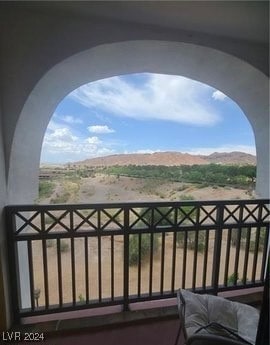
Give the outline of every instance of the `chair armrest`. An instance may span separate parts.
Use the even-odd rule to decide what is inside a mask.
[[[180,322],[181,323],[184,337],[185,340],[187,340],[187,334],[185,326],[185,306],[186,306],[184,298],[181,292],[181,289],[177,290],[177,301],[178,311]]]

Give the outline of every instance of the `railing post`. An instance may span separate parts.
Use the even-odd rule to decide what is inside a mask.
[[[20,304],[20,299],[19,292],[20,288],[18,286],[19,283],[18,278],[19,274],[18,269],[18,263],[17,248],[14,247],[18,245],[14,240],[13,236],[15,228],[15,224],[14,215],[11,209],[6,207],[5,210],[5,219],[7,234],[8,257],[9,263],[9,273],[10,283],[9,281],[11,295],[12,311],[13,312],[12,319],[13,324],[19,324],[20,318],[19,314]]]
[[[216,218],[217,220],[217,226],[215,236],[214,250],[213,257],[213,263],[212,280],[212,284],[215,296],[216,295],[218,294],[219,279],[220,265],[221,248],[222,240],[223,223],[224,209],[224,205],[223,203],[218,205]]]
[[[124,303],[124,311],[128,311],[129,309],[129,208],[125,206],[124,211],[124,274],[123,281],[124,287],[123,285]]]

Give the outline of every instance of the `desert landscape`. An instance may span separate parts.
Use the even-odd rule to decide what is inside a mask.
[[[123,157],[112,157],[81,162],[52,170],[52,167],[41,167],[41,186],[38,204],[88,204],[143,201],[218,200],[224,199],[229,200],[250,199],[255,197],[254,190],[249,186],[244,187],[225,185],[171,181],[161,178],[141,178],[108,173],[100,168],[99,162],[108,166],[113,166],[116,158],[118,163],[122,162]],[[100,244],[97,237],[89,237],[86,242],[84,237],[74,239],[75,272],[76,288],[76,301],[83,304],[88,295],[90,301],[98,300],[101,293],[102,299],[114,297],[123,296],[123,234],[113,236],[109,234],[100,238]],[[175,247],[174,232],[167,232],[163,237],[157,234],[157,243],[164,243],[164,253],[159,249],[154,253],[152,276],[152,292],[159,291],[162,284],[164,291],[171,289],[173,280],[176,288],[180,287],[183,277],[183,264],[184,250],[179,244]],[[59,304],[59,292],[57,243],[55,239],[47,240],[49,304]],[[71,239],[61,239],[61,264],[63,295],[63,303],[68,303],[72,301],[72,284]],[[141,264],[140,270],[138,265],[129,265],[129,294],[149,293],[150,258],[146,257]],[[197,269],[196,284],[202,287],[204,261],[207,259],[206,286],[211,284],[213,263],[214,237],[214,230],[208,230],[209,239],[207,255],[202,251],[198,253],[196,260]],[[34,241],[33,249],[34,275],[34,281],[35,289],[40,289],[39,306],[44,305],[44,275],[43,266],[42,245],[41,241]],[[187,256],[188,268],[185,274],[186,288],[190,288],[192,284],[192,274],[195,257],[193,249],[187,249]],[[223,283],[228,230],[223,230],[220,283]],[[232,246],[230,254],[229,276],[233,274],[236,251]],[[245,251],[242,247],[240,254],[239,265],[239,278],[240,282],[244,269],[244,255]],[[248,260],[247,277],[251,278],[254,255],[250,251]],[[211,157],[219,160],[224,159],[228,162],[228,154],[222,155],[218,154]],[[170,155],[169,165],[173,163],[180,155]],[[199,157],[199,162],[205,164],[211,164],[212,160],[207,162],[204,157]],[[184,155],[185,163],[193,164],[194,160]],[[87,293],[86,288],[85,274],[87,270],[89,278]],[[136,155],[128,158],[126,162],[135,162]],[[87,266],[85,260],[86,246],[89,257]],[[258,273],[262,253],[258,254]],[[233,160],[240,159],[238,154],[233,154]],[[172,269],[174,255],[175,257],[175,269],[173,273]],[[98,279],[101,275],[102,286],[98,286]],[[99,249],[103,259],[99,263]],[[162,272],[165,273],[161,282]],[[247,158],[244,154],[244,164]],[[53,219],[47,219],[48,224]],[[93,171],[92,164],[96,164]],[[253,165],[255,161],[253,156]]]
[[[43,204],[58,203],[98,203],[140,201],[176,201],[188,196],[193,200],[247,199],[254,195],[254,191],[248,189],[231,187],[229,186],[223,187],[215,186],[202,186],[197,184],[176,182],[168,182],[163,179],[158,180],[149,178],[145,179],[122,176],[113,176],[102,174],[97,174],[93,177],[89,177],[78,179],[57,179],[53,181],[54,187],[50,196],[39,198],[39,203]]]
[[[178,152],[156,152],[151,154],[122,154],[89,159],[83,161],[54,166],[42,165],[40,169],[40,185],[38,203],[44,204],[71,203],[82,203],[142,201],[152,201],[165,200],[172,201],[189,199],[194,200],[239,199],[254,197],[254,177],[256,173],[256,157],[242,152],[220,153],[214,153],[208,156],[194,155]]]

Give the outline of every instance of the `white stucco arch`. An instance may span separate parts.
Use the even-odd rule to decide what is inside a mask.
[[[269,123],[268,80],[267,76],[247,63],[233,56],[214,49],[192,44],[166,41],[142,40],[138,41],[129,41],[100,45],[72,56],[51,68],[39,81],[29,95],[17,122],[8,159],[8,203],[31,203],[35,199],[37,191],[39,160],[44,134],[50,119],[58,103],[70,92],[83,84],[100,79],[125,74],[144,72],[180,75],[208,84],[222,91],[237,103],[246,115],[254,131],[257,154],[257,193],[262,197],[267,197],[269,192]]]

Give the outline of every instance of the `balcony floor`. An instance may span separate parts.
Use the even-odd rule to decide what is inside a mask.
[[[105,345],[127,345],[125,344],[134,345],[140,344],[155,345],[175,345],[180,324],[179,323],[179,319],[175,318],[176,319],[158,320],[151,321],[147,320],[136,322],[133,324],[112,326],[100,328],[95,330],[88,330],[69,332],[62,332],[58,334],[48,336],[42,344],[49,345],[81,345],[86,344]],[[177,345],[183,345],[184,343],[182,333],[179,338]]]
[[[116,310],[118,307],[97,308],[97,309],[77,311],[66,313],[46,315],[43,317],[36,317],[25,320],[22,325],[18,325],[13,328],[13,331],[18,331],[22,333],[40,333],[44,332],[44,345],[82,345],[86,344],[105,345],[131,345],[135,344],[160,345],[184,345],[184,341],[182,331],[176,344],[176,341],[180,325],[176,304],[176,299],[165,300],[142,302],[144,303],[134,303],[130,311],[123,313]],[[245,290],[231,291],[221,294],[230,299],[248,304],[259,305],[262,297],[262,287]],[[31,342],[28,344],[35,344]]]

